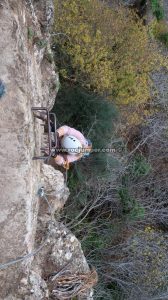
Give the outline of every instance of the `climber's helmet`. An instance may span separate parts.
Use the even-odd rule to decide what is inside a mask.
[[[82,145],[80,141],[75,137],[70,135],[65,135],[61,140],[61,146],[65,152],[67,152],[69,154],[74,155],[78,154],[82,152]]]

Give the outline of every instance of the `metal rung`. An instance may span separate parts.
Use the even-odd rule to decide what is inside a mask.
[[[33,112],[38,111],[43,111],[46,113],[47,119],[46,121],[48,126],[48,147],[43,147],[40,148],[41,152],[45,151],[46,149],[47,148],[48,155],[38,156],[34,156],[33,159],[33,160],[42,159],[49,159],[52,155],[54,151],[54,154],[57,147],[57,142],[56,121],[56,117],[55,113],[51,113],[46,107],[32,107],[32,110]],[[52,145],[52,136],[51,127],[51,123],[52,121],[53,128],[52,128],[54,135],[54,144],[55,146]],[[45,122],[44,124],[40,124],[41,126],[45,126]],[[34,116],[36,117],[40,119],[40,117]]]

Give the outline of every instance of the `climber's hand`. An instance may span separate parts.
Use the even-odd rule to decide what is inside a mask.
[[[68,161],[65,161],[64,165],[63,163],[63,167],[67,170],[69,170],[69,168],[70,166]]]
[[[57,156],[57,154],[55,150],[51,156],[54,158],[58,157]]]

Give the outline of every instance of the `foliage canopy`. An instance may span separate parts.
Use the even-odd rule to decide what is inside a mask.
[[[150,96],[149,72],[162,64],[162,59],[153,49],[148,37],[147,29],[136,15],[136,14],[123,7],[121,7],[116,10],[109,7],[104,3],[97,0],[87,0],[83,1],[79,0],[72,0],[68,1],[64,0],[55,0],[55,32],[60,33],[55,36],[56,52],[56,57],[62,76],[67,79],[72,80],[79,83],[86,88],[104,95],[115,100],[120,104],[136,103],[137,104],[146,102]]]

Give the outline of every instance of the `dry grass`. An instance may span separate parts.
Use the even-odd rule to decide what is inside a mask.
[[[98,277],[97,272],[95,268],[93,268],[87,273],[76,274],[72,275],[68,270],[64,275],[56,275],[51,279],[53,287],[52,292],[53,296],[56,296],[56,299],[64,300],[65,299],[70,299],[75,296],[83,294],[93,287],[97,282],[98,281]]]

